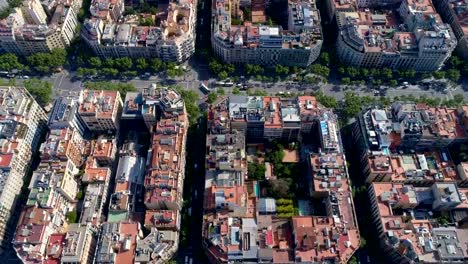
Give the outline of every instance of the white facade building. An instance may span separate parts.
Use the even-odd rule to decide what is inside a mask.
[[[40,139],[46,130],[46,125],[47,117],[44,111],[28,92],[24,88],[14,87],[0,87],[0,115],[2,120],[0,123],[0,224],[0,246],[3,245],[6,231],[6,224],[15,205],[17,197],[19,194],[23,185],[23,179],[28,169],[32,155],[37,149],[40,143]]]

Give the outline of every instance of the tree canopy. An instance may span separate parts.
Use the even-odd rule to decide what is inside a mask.
[[[8,53],[0,55],[0,70],[5,71],[10,71],[14,69],[18,69],[19,70],[23,69],[24,65],[19,62],[18,58],[15,54],[11,53]]]
[[[46,106],[47,104],[51,102],[53,90],[52,89],[52,85],[50,82],[44,81],[37,79],[30,79],[23,82],[24,86],[28,91],[42,107]]]
[[[127,92],[133,92],[137,91],[137,90],[133,84],[129,83],[118,83],[103,81],[99,82],[87,82],[85,83],[85,87],[86,89],[95,90],[106,90],[119,91],[121,95],[122,98],[125,98]]]
[[[49,53],[41,52],[35,53],[27,58],[28,63],[37,71],[41,73],[50,73],[54,70],[63,66],[66,62],[66,51],[63,49],[54,49]]]

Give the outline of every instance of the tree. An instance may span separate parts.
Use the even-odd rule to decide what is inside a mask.
[[[153,18],[151,17],[148,17],[144,18],[140,18],[139,22],[140,26],[154,26],[155,22]]]
[[[60,49],[56,48],[57,49],[53,49],[50,54],[50,60],[49,62],[51,67],[57,68],[59,67],[63,67],[63,66],[66,62],[66,52],[64,49]]]
[[[463,63],[463,61],[458,57],[454,55],[453,54],[449,60],[449,66],[454,69],[458,69]]]
[[[454,82],[458,82],[461,76],[460,71],[456,69],[449,69],[448,71],[447,69],[446,76],[447,78]]]
[[[344,101],[345,101],[343,110],[346,117],[349,118],[356,116],[361,110],[362,105],[360,104],[362,103],[360,98],[359,97],[359,96],[352,92],[346,92],[345,95]]]
[[[163,64],[164,64],[161,59],[157,58],[155,58],[151,60],[151,62],[150,67],[153,72],[158,72],[163,68]]]
[[[115,65],[115,60],[111,58],[107,59],[104,61],[104,66],[106,67],[113,68]]]
[[[184,74],[183,69],[179,66],[178,66],[174,63],[168,63],[166,72],[167,76],[173,78],[173,77],[182,76]]]
[[[328,77],[330,72],[329,68],[325,66],[318,64],[314,64],[310,67],[310,71],[315,74],[320,75],[324,77]]]
[[[362,236],[360,238],[360,247],[361,249],[365,248],[367,243],[366,239]]]
[[[339,67],[338,69],[338,73],[341,75],[343,75],[345,72],[345,68],[343,67]]]
[[[88,62],[93,68],[97,68],[101,67],[102,63],[101,59],[97,57],[90,57],[88,60]]]
[[[114,63],[115,67],[123,71],[126,71],[131,69],[133,65],[133,63],[131,59],[127,57],[122,57],[124,58],[116,58],[114,61]]]
[[[385,96],[381,96],[379,99],[380,104],[382,104],[384,106],[389,106],[391,104],[391,100],[387,97]]]
[[[52,85],[50,82],[44,81],[37,79],[31,79],[23,81],[23,84],[26,89],[35,99],[38,103],[40,105],[44,107],[45,106],[49,103],[51,103],[53,90],[52,89]]]
[[[227,79],[228,75],[226,71],[222,71],[218,73],[218,79],[223,80]]]
[[[328,53],[326,52],[322,52],[320,56],[320,58],[321,62],[325,64],[325,65],[329,65],[330,61],[330,57]]]
[[[284,66],[279,64],[275,66],[275,73],[279,75],[287,75],[289,72],[289,68],[286,66]]]
[[[326,95],[321,91],[316,94],[317,101],[321,103],[324,106],[328,108],[336,108],[338,107],[338,103],[336,99],[334,97]]]
[[[209,65],[209,69],[215,74],[219,74],[223,69],[223,66],[219,61],[215,59],[211,59],[211,62],[210,60],[208,67]]]
[[[361,75],[365,76],[363,77],[368,77],[370,75],[370,71],[366,68],[362,68],[361,71]]]
[[[359,75],[359,70],[356,68],[352,67],[348,67],[347,66],[346,71],[349,77],[350,76],[352,78],[353,78]]]
[[[208,96],[206,101],[211,104],[216,101],[217,97],[217,94],[215,93],[210,93]]]
[[[12,53],[8,53],[0,55],[0,70],[4,71],[8,71],[8,72],[14,69],[18,69],[19,70],[23,69],[24,66],[18,61],[18,57],[14,54]]]
[[[343,77],[341,80],[341,84],[344,85],[349,85],[351,81],[349,77]]]
[[[54,49],[49,53],[41,52],[35,53],[27,58],[28,63],[37,71],[43,73],[51,73],[54,69],[62,67],[66,61],[66,54],[64,49]]]
[[[388,68],[383,68],[381,72],[381,76],[386,79],[391,79],[393,77],[392,70]]]
[[[393,87],[397,86],[398,84],[399,83],[395,80],[393,79],[389,81],[389,85]]]
[[[274,24],[272,19],[270,18],[268,18],[268,22],[267,22],[269,26],[273,26]]]
[[[292,196],[290,192],[290,186],[291,186],[293,182],[291,178],[280,178],[274,181],[268,181],[269,186],[268,191],[271,196],[277,198],[288,198]]]
[[[458,106],[462,105],[463,104],[465,99],[463,95],[461,94],[455,94],[453,97],[454,104]]]
[[[443,71],[435,71],[437,72],[433,72],[433,74],[434,78],[439,79],[441,79],[445,77],[445,72]]]
[[[248,166],[248,175],[249,179],[259,180],[263,180],[265,177],[265,173],[266,169],[264,164],[254,163],[249,163]]]
[[[235,87],[232,92],[232,94],[236,95],[240,94],[240,89],[236,87]]]
[[[135,60],[135,65],[137,69],[141,71],[144,70],[148,67],[148,64],[145,58],[139,58]]]
[[[113,68],[102,68],[100,71],[101,74],[106,76],[113,77],[117,76],[118,74],[118,70]]]
[[[78,216],[76,211],[71,211],[67,213],[66,214],[67,221],[70,225],[70,223],[77,223],[78,221]]]
[[[137,76],[138,73],[135,71],[126,71],[122,73],[122,75],[127,77],[132,78],[136,76]]]
[[[262,74],[264,72],[264,68],[258,65],[249,64],[245,64],[244,66],[244,70],[247,75],[253,75]]]
[[[235,72],[235,66],[232,64],[224,64],[224,71],[225,71],[229,74],[231,74]]]
[[[84,85],[86,89],[93,90],[106,90],[119,91],[121,95],[122,98],[125,98],[127,92],[133,92],[137,91],[137,90],[133,84],[129,83],[118,83],[103,81],[99,82],[86,82]]]
[[[137,13],[137,11],[132,7],[125,7],[125,10],[124,15],[136,15]]]
[[[222,95],[220,96],[225,95],[225,90],[224,89],[220,87],[221,88],[217,88],[217,91],[216,91],[218,95]]]
[[[348,263],[349,264],[358,264],[357,258],[353,255],[350,259]]]
[[[77,76],[83,77],[92,76],[96,76],[97,74],[97,70],[93,68],[80,68],[82,67],[78,68],[76,72]]]
[[[189,117],[190,123],[196,123],[197,119],[200,114],[199,108],[197,105],[198,98],[199,98],[197,93],[195,91],[191,90],[186,90],[179,87],[174,88],[176,89],[184,100],[187,113]]]

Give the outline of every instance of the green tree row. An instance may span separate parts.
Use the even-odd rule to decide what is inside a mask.
[[[183,68],[172,62],[164,62],[158,58],[154,58],[149,60],[144,58],[131,59],[126,57],[113,59],[111,58],[103,60],[98,57],[89,57],[84,61],[80,58],[78,63],[80,66],[77,70],[77,75],[81,77],[90,76],[103,75],[109,77],[116,77],[120,75],[127,77],[134,77],[138,75],[138,73],[148,72],[155,73],[165,72],[170,77],[182,76],[184,73]]]
[[[5,71],[22,70],[27,72],[33,70],[39,73],[44,74],[49,74],[60,68],[64,66],[66,62],[66,54],[65,50],[61,49],[54,49],[49,53],[41,52],[35,53],[27,57],[26,59],[20,58],[14,54],[8,53],[0,55],[0,70]]]

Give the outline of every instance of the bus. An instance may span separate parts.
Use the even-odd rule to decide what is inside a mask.
[[[202,82],[200,88],[203,92],[208,93],[210,93],[212,90],[209,88],[208,87],[205,83]]]

